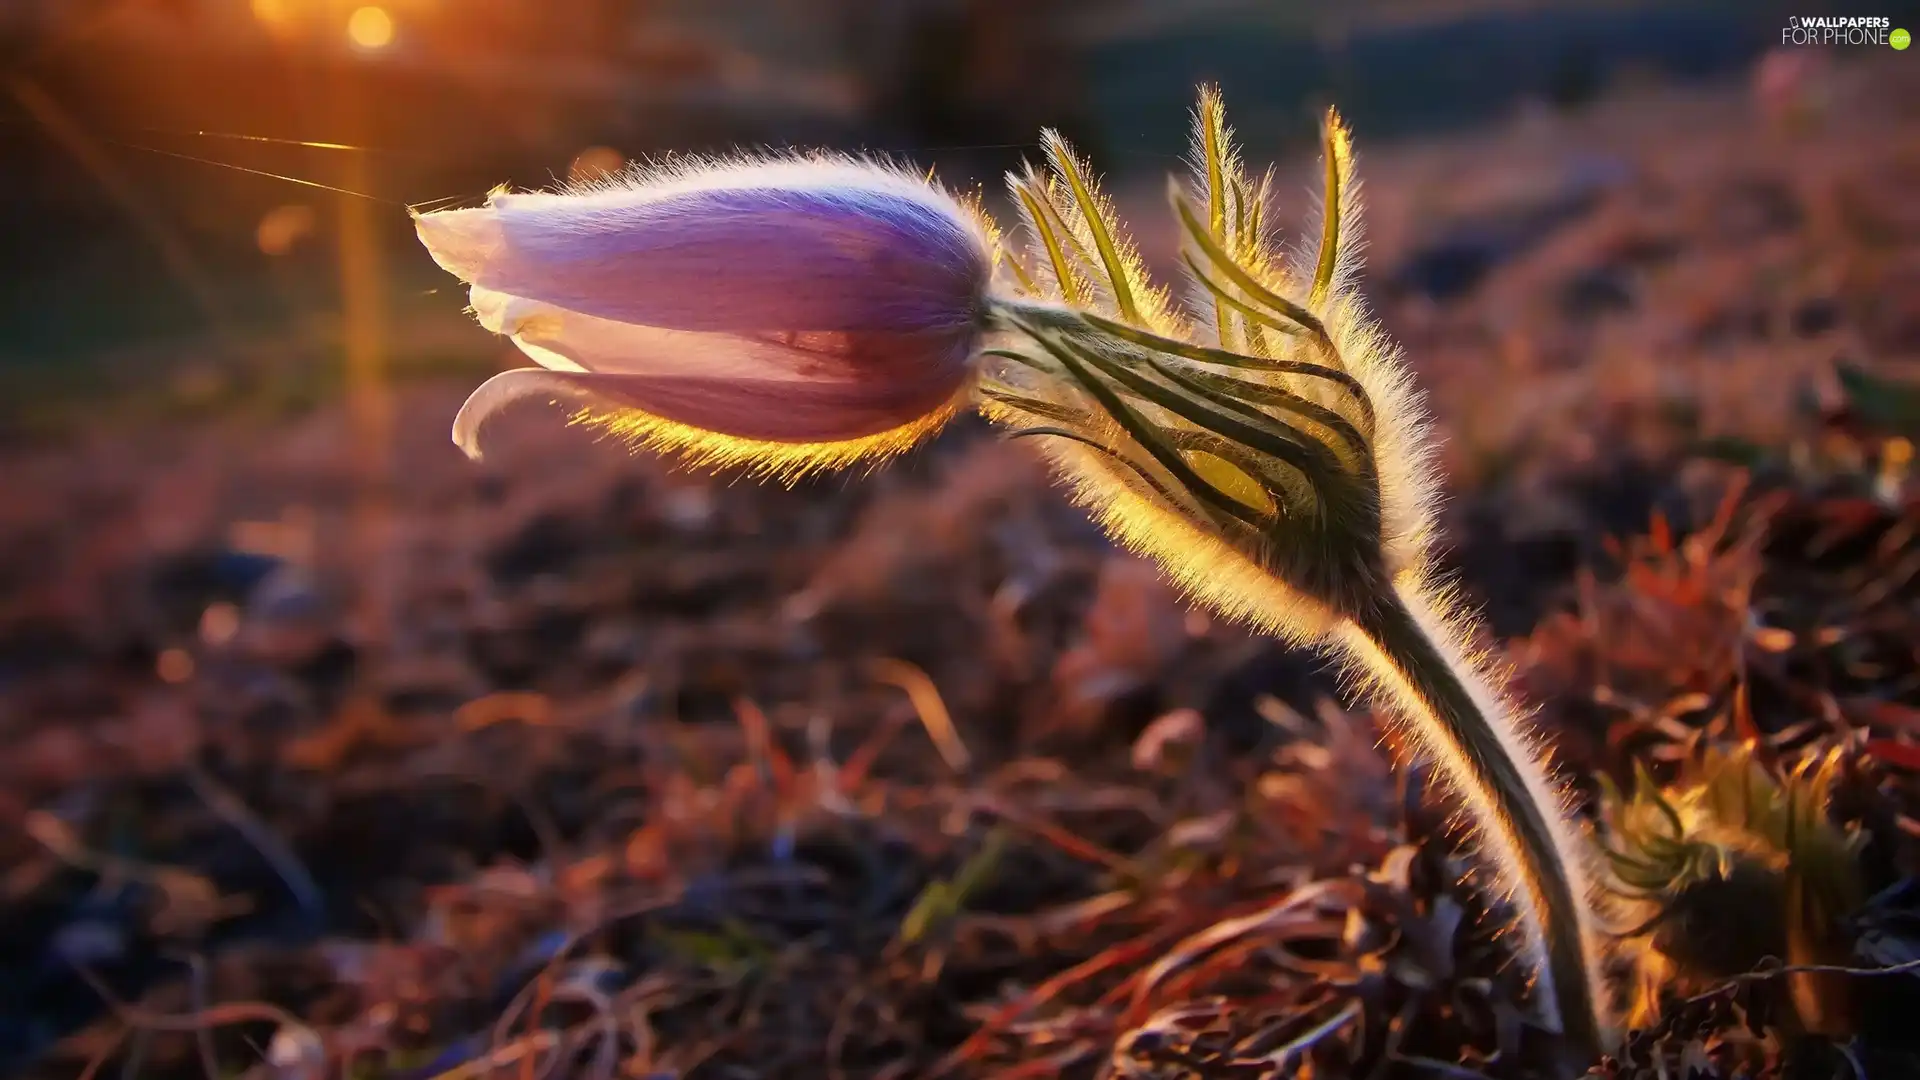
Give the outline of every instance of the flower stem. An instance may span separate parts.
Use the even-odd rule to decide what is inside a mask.
[[[1536,993],[1542,1005],[1556,1014],[1570,1065],[1576,1073],[1597,1060],[1605,1044],[1598,965],[1588,922],[1585,858],[1580,839],[1564,821],[1557,794],[1520,719],[1475,663],[1458,649],[1436,604],[1417,588],[1398,587],[1383,594],[1370,608],[1347,621],[1335,639],[1390,704],[1464,800],[1498,891],[1508,894],[1522,921],[1523,947],[1537,974]]]

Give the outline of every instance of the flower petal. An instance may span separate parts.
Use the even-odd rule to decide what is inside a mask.
[[[419,236],[440,265],[478,287],[614,320],[692,331],[911,332],[960,329],[972,322],[993,261],[982,230],[959,204],[937,189],[885,168],[851,163],[794,161],[702,167],[663,177],[640,177],[600,189],[567,193],[495,194],[483,208],[433,212],[415,219]]]
[[[704,379],[860,383],[864,389],[847,393],[880,394],[883,386],[894,396],[946,399],[967,379],[972,338],[966,332],[880,333],[776,333],[741,335],[665,329],[600,318],[476,287],[471,305],[485,328],[510,336],[525,353],[550,370]]]
[[[543,304],[476,286],[471,289],[470,307],[480,324],[492,332],[510,337],[519,348],[543,367],[563,371],[583,371],[588,370],[577,362],[538,343],[542,339],[557,336],[559,329],[548,324],[557,317],[557,310]]]
[[[963,381],[822,381],[795,378],[615,373],[524,368],[499,373],[482,384],[466,401],[453,424],[453,441],[472,457],[480,457],[478,437],[481,426],[501,409],[526,397],[574,400],[600,410],[641,413],[712,434],[769,443],[828,443],[855,440],[908,426],[939,411],[957,395]]]
[[[478,460],[483,456],[479,444],[480,428],[497,413],[522,398],[543,395],[553,398],[578,395],[577,389],[567,383],[542,378],[551,374],[543,369],[514,369],[493,375],[472,392],[460,408],[453,423],[452,438],[455,444],[471,458]]]

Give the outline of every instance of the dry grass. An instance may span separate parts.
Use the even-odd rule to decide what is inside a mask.
[[[22,1075],[474,1077],[1268,1076],[1534,1076],[1544,1044],[1447,822],[1414,776],[1396,783],[1369,717],[1340,710],[1312,665],[1189,612],[1066,506],[1027,454],[964,424],[926,453],[869,481],[818,480],[791,491],[680,475],[532,415],[506,424],[486,467],[470,466],[444,438],[463,386],[418,385],[400,392],[384,632],[376,649],[351,619],[371,585],[352,553],[353,426],[334,406],[292,419],[111,426],[57,446],[10,451],[0,527],[0,1053]],[[1615,103],[1572,125],[1383,150],[1369,159],[1380,295],[1449,432],[1458,563],[1518,634],[1509,650],[1568,767],[1623,776],[1633,760],[1665,771],[1693,739],[1754,739],[1783,766],[1836,745],[1853,753],[1833,814],[1870,832],[1861,867],[1875,891],[1911,882],[1920,830],[1919,517],[1886,439],[1917,434],[1836,398],[1835,360],[1895,373],[1920,357],[1912,284],[1920,227],[1904,204],[1920,154],[1893,75],[1843,72],[1828,120],[1796,136],[1761,128],[1735,98]],[[1687,1064],[1809,1077],[1913,1068],[1910,976],[1884,976],[1840,1048],[1765,1034],[1780,991],[1770,971],[1678,1002],[1613,1075],[1683,1075]],[[1526,205],[1574,148],[1618,155],[1627,178],[1457,302],[1437,303],[1388,287],[1443,215]],[[1911,889],[1881,894],[1857,922],[1858,966],[1883,967],[1919,956]],[[1714,460],[1733,436],[1750,471]]]

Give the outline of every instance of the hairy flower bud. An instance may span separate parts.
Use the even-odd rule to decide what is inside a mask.
[[[1009,179],[1032,243],[997,284],[993,227],[931,185],[887,169],[839,159],[694,164],[551,195],[496,195],[486,208],[422,216],[420,234],[441,264],[472,284],[475,313],[544,366],[497,376],[471,397],[454,433],[468,447],[481,419],[512,399],[532,392],[585,399],[590,419],[657,445],[787,473],[891,453],[932,430],[971,385],[988,417],[1042,443],[1081,503],[1123,543],[1151,557],[1195,600],[1274,635],[1338,652],[1450,784],[1474,827],[1489,891],[1515,908],[1515,947],[1535,977],[1535,1021],[1562,1034],[1567,1069],[1584,1070],[1613,1040],[1589,847],[1573,826],[1537,735],[1491,662],[1468,647],[1475,623],[1434,577],[1432,441],[1401,356],[1368,315],[1358,290],[1359,205],[1347,129],[1331,111],[1324,128],[1325,188],[1317,247],[1290,259],[1274,248],[1262,223],[1269,184],[1247,177],[1232,147],[1217,93],[1204,91],[1197,113],[1193,182],[1173,192],[1190,279],[1185,308],[1152,283],[1089,172],[1056,134],[1043,138],[1051,169]]]
[[[1396,353],[1374,327],[1350,282],[1359,249],[1358,209],[1345,127],[1330,119],[1325,223],[1319,251],[1290,261],[1275,249],[1262,224],[1269,186],[1244,174],[1215,94],[1207,93],[1198,116],[1193,181],[1172,190],[1189,280],[1184,309],[1149,281],[1109,204],[1063,140],[1046,137],[1050,173],[1015,174],[1008,182],[1032,241],[1022,296],[994,303],[994,322],[1015,332],[982,386],[989,416],[1051,438],[1044,444],[1086,505],[1124,541],[1161,561],[1193,597],[1272,633],[1311,644],[1367,605],[1397,575],[1424,567],[1432,517],[1426,428]]]
[[[454,425],[455,442],[476,456],[480,424],[511,401],[534,395],[584,404],[583,418],[639,440],[718,463],[743,462],[788,473],[891,453],[930,433],[963,399],[979,348],[985,292],[993,266],[993,237],[983,218],[929,182],[889,167],[845,158],[811,157],[759,161],[693,162],[634,172],[553,193],[493,194],[484,207],[418,214],[417,233],[439,265],[471,284],[471,307],[484,327],[507,336],[541,367],[503,372],[475,390]]]

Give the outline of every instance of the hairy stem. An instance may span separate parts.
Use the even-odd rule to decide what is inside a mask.
[[[1537,974],[1536,991],[1543,1005],[1557,1015],[1571,1066],[1577,1072],[1598,1059],[1606,1041],[1597,958],[1589,931],[1584,849],[1564,820],[1554,787],[1503,697],[1454,646],[1433,603],[1417,590],[1401,587],[1380,596],[1375,605],[1342,626],[1335,639],[1386,700],[1464,800],[1477,834],[1482,859],[1521,917],[1522,946]]]

